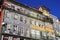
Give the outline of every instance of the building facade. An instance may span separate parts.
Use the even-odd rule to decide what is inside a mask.
[[[1,32],[0,30],[1,38],[1,40],[57,40],[55,34],[55,30],[57,30],[56,28],[58,27],[55,28],[55,21],[53,19],[55,18],[51,18],[53,17],[49,14],[49,9],[44,6],[42,6],[37,9],[29,7],[20,3],[13,1],[15,0],[12,0],[8,1],[10,0],[5,0],[3,4],[2,9],[3,9],[0,14],[0,20],[1,18],[0,25],[1,25],[0,28]],[[1,11],[1,7],[0,9]],[[57,25],[56,24],[56,26],[57,26]],[[58,30],[58,31],[59,31],[60,30]]]

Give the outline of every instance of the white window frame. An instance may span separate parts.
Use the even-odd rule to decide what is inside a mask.
[[[15,13],[14,15],[14,19],[19,20],[19,17],[18,13]]]
[[[7,12],[6,15],[7,18],[11,18],[11,13],[9,12]]]

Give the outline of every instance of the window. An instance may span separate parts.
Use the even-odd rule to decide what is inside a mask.
[[[13,25],[14,29],[15,32],[17,29],[17,25]]]
[[[38,16],[38,19],[40,19],[40,13]]]
[[[24,15],[23,20],[24,21],[22,22],[27,23],[27,19]]]
[[[21,28],[20,32],[21,30],[21,36],[24,36],[25,31],[24,27],[21,27]]]
[[[11,5],[11,8],[15,10],[15,6],[13,5]]]
[[[39,26],[39,22],[37,20],[36,22],[36,26]]]
[[[38,13],[34,13],[34,17],[38,18],[37,17]]]
[[[41,14],[39,14],[38,17],[38,19],[45,20],[45,16]]]
[[[19,19],[19,15],[17,13],[14,15],[14,19],[17,19],[15,20]]]
[[[15,9],[16,11],[20,11],[20,8],[19,10],[20,6],[15,5]]]
[[[50,24],[50,25],[53,30],[53,24]]]
[[[30,24],[30,18],[26,17],[29,19],[27,19],[27,23]]]
[[[30,37],[30,29],[26,29],[26,35],[25,33],[26,37]]]
[[[11,24],[7,24],[7,29],[11,30],[9,29],[11,29]]]
[[[40,22],[38,26],[40,27],[40,25],[41,27]]]
[[[39,25],[42,27],[44,27],[44,22],[40,21]]]
[[[27,15],[30,16],[30,12],[29,11]]]
[[[35,20],[32,20],[32,24],[35,25]]]
[[[46,23],[46,25],[45,23],[46,27],[50,27],[49,28],[51,27],[50,23]]]
[[[24,13],[24,11],[25,9],[21,7],[20,8],[20,12]]]
[[[36,15],[32,12],[30,12],[30,16],[34,16],[33,17]]]
[[[31,12],[30,11],[30,16],[37,17],[37,13]]]
[[[41,20],[45,20],[45,16],[43,15],[41,15]]]
[[[38,16],[39,19],[42,19],[42,15],[40,13]]]
[[[25,20],[25,23],[27,23],[27,17]]]
[[[12,24],[7,23],[6,28],[5,34],[6,33],[12,33],[11,29],[12,31]]]
[[[31,29],[31,37],[34,38],[35,38],[35,30],[33,29]]]
[[[33,12],[30,12],[30,16],[34,16]]]
[[[13,34],[17,35],[18,33],[18,26],[17,25],[13,25]]]
[[[40,39],[40,31],[36,30],[36,39]]]
[[[24,12],[26,13],[24,14],[26,14],[30,13],[29,12],[26,8]]]
[[[15,9],[18,11],[20,11],[20,9],[18,8]]]
[[[30,24],[32,24],[32,20],[30,18]]]
[[[36,25],[36,21],[34,19],[30,19],[30,24],[35,25]]]
[[[39,22],[39,27],[41,27],[41,22]]]
[[[6,13],[6,17],[8,18],[11,18],[11,13]]]
[[[6,23],[2,25],[2,32],[5,32],[7,28],[6,25],[7,27],[7,23]]]
[[[23,16],[20,16],[20,21],[23,22]]]

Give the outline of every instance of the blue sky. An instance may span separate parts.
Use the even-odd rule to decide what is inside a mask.
[[[50,14],[52,14],[56,16],[60,19],[60,0],[16,0],[16,1],[26,5],[30,7],[34,7],[37,8],[42,5],[44,5],[50,9]]]

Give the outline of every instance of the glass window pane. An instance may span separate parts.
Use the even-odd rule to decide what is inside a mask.
[[[36,26],[39,26],[39,22],[37,20],[36,22]]]
[[[23,16],[20,16],[20,21],[23,22]]]
[[[14,14],[14,19],[19,20],[19,16],[21,16],[17,13]]]
[[[11,13],[7,13],[6,16],[9,18],[11,18]]]
[[[11,24],[7,24],[7,29],[10,29],[11,28]]]
[[[30,29],[26,29],[26,35],[25,33],[26,37],[30,37]]]
[[[34,38],[35,38],[35,30],[33,29],[31,29],[31,37]]]
[[[36,30],[36,39],[40,39],[40,31]]]

